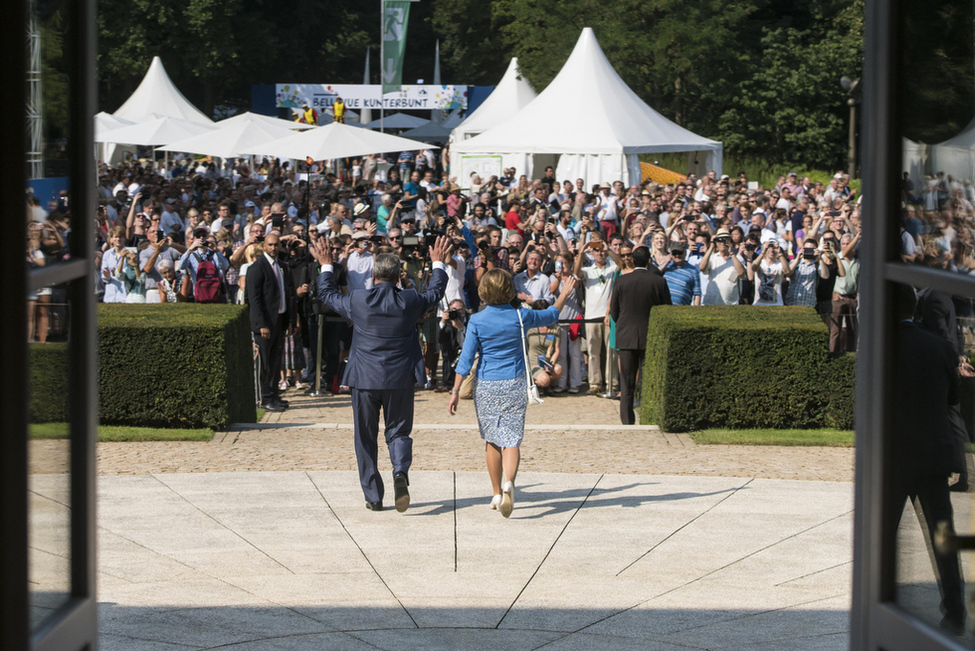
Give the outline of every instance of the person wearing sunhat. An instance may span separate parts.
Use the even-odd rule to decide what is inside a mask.
[[[603,182],[600,186],[600,193],[598,197],[598,203],[596,215],[602,226],[603,233],[607,241],[617,231],[618,217],[621,212],[621,208],[618,196],[612,194],[612,188],[608,182]]]
[[[702,274],[707,274],[708,280],[702,303],[706,305],[738,305],[740,296],[739,279],[745,275],[746,271],[740,260],[731,252],[731,235],[727,228],[720,228],[715,235],[700,262],[700,270]]]

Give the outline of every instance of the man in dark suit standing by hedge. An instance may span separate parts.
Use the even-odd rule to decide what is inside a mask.
[[[911,498],[928,540],[932,544],[937,524],[945,521],[953,531],[953,512],[948,483],[950,474],[957,469],[957,442],[950,422],[949,409],[959,401],[958,355],[950,341],[919,328],[914,321],[916,299],[912,288],[898,283],[895,287],[895,314],[898,320],[891,365],[893,394],[888,422],[890,433],[890,484],[884,534],[887,541],[895,541],[905,500]],[[958,634],[963,633],[966,613],[958,553],[937,553],[933,555],[941,596],[942,626]]]
[[[396,510],[406,512],[410,502],[408,473],[412,460],[412,432],[414,407],[414,389],[417,367],[423,360],[415,324],[426,314],[435,308],[442,298],[448,282],[445,261],[450,259],[450,241],[442,236],[431,249],[432,275],[426,291],[402,290],[397,287],[401,269],[399,256],[389,253],[376,255],[373,267],[374,287],[352,291],[349,295],[342,295],[333,279],[332,251],[323,237],[317,240],[314,255],[323,268],[318,282],[319,297],[325,305],[353,323],[354,335],[342,385],[350,386],[353,410],[356,454],[360,481],[368,510],[378,511],[383,509],[384,484],[377,467],[379,411],[381,407],[385,417],[385,436],[393,471]]]
[[[295,322],[295,310],[294,291],[289,269],[278,261],[279,237],[275,232],[264,238],[264,253],[248,268],[246,288],[252,332],[259,350],[261,402],[265,410],[278,412],[284,411],[288,404],[280,398],[278,391],[278,380],[282,358],[284,337],[287,332],[293,329]]]
[[[661,275],[649,271],[650,251],[642,246],[633,250],[634,271],[618,278],[612,292],[610,303],[610,313],[616,324],[616,345],[619,352],[621,397],[620,412],[622,424],[635,424],[633,406],[637,374],[642,366],[646,347],[648,324],[651,308],[656,305],[670,305],[672,301],[668,285]]]

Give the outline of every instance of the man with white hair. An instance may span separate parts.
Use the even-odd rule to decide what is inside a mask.
[[[342,384],[350,387],[354,420],[355,446],[360,482],[368,511],[383,510],[384,484],[378,468],[378,437],[380,408],[385,416],[385,437],[392,467],[396,510],[406,512],[410,503],[408,474],[412,461],[412,432],[416,370],[422,358],[416,327],[417,322],[441,300],[448,279],[443,262],[450,256],[450,241],[441,236],[430,250],[432,273],[429,285],[424,293],[397,288],[401,267],[399,256],[389,253],[377,255],[374,270],[374,286],[369,289],[352,291],[346,296],[340,292],[333,277],[333,256],[327,241],[318,239],[312,253],[323,269],[318,281],[319,297],[326,306],[353,323],[354,335]]]

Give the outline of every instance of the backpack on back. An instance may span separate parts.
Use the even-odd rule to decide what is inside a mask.
[[[214,262],[209,258],[204,258],[197,253],[196,255],[198,262],[196,281],[194,285],[194,300],[198,303],[218,303],[221,299],[222,281],[218,270]]]

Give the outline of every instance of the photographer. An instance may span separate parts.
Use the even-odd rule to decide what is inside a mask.
[[[352,237],[352,243],[345,264],[348,275],[348,284],[350,292],[357,289],[370,289],[373,285],[372,273],[374,260],[372,252],[373,244],[370,240],[371,235],[375,234],[375,225],[370,223],[365,230],[357,231]]]
[[[464,342],[466,331],[466,321],[467,311],[462,301],[456,300],[449,303],[449,309],[442,312],[439,324],[439,345],[442,356],[442,382],[437,392],[445,391],[454,384],[454,370]]]
[[[198,228],[191,234],[192,243],[180,259],[178,265],[178,269],[188,274],[189,279],[183,283],[184,297],[198,300],[196,288],[199,268],[204,262],[213,263],[219,276],[220,291],[225,295],[215,302],[226,302],[223,278],[230,265],[229,261],[222,255],[216,251],[215,240],[207,228]]]
[[[162,301],[157,285],[163,279],[157,267],[159,263],[168,260],[174,265],[180,260],[181,254],[174,245],[171,238],[161,236],[161,231],[158,225],[153,224],[147,231],[149,246],[143,249],[139,254],[139,264],[142,270],[146,274],[145,283],[145,294],[147,303],[157,303]]]

